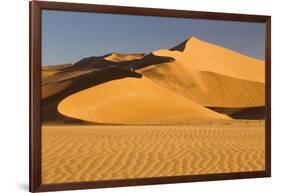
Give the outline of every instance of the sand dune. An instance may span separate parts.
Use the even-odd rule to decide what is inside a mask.
[[[67,97],[75,93],[109,81],[126,77],[132,77],[139,78],[143,76],[135,72],[125,70],[113,67],[109,67],[101,70],[95,70],[87,71],[87,70],[79,72],[80,71],[70,71],[68,70],[59,74],[56,76],[54,76],[51,82],[49,82],[42,86],[42,121],[45,122],[56,122],[58,123],[75,122],[78,120],[71,118],[67,117],[59,113],[57,107],[60,102]]]
[[[166,96],[172,95],[178,98],[184,97],[187,102],[198,103],[198,106],[229,108],[243,108],[263,106],[265,101],[264,76],[264,63],[259,60],[245,56],[222,47],[205,42],[193,37],[170,50],[159,50],[146,55],[142,54],[127,54],[113,53],[102,56],[84,58],[80,60],[73,65],[61,65],[44,67],[42,74],[42,98],[47,106],[53,106],[43,115],[52,114],[57,114],[57,109],[54,109],[60,102],[70,95],[88,88],[97,87],[104,82],[127,77],[131,77],[133,72],[130,70],[135,70],[139,73],[144,75],[158,85],[157,90],[168,90],[171,92]],[[117,91],[126,93],[133,92],[137,89],[144,89],[144,92],[152,92],[146,90],[142,84],[136,81],[135,85],[129,83],[132,88],[126,91],[121,90]],[[122,75],[111,78],[113,72],[106,69],[116,69],[116,71],[122,71]],[[94,120],[93,118],[73,115],[76,113],[70,113],[70,117],[83,117],[83,120]],[[129,81],[122,81],[121,82],[125,88]],[[179,118],[173,121],[169,120],[168,122],[181,122]],[[69,115],[69,111],[64,109],[64,115]],[[145,118],[136,122],[144,122],[149,118]],[[100,94],[93,91],[93,97]],[[89,98],[84,93],[83,97]],[[145,85],[149,81],[145,79]],[[130,114],[130,108],[126,113]],[[157,122],[160,120],[155,120],[151,122]],[[168,105],[161,105],[163,108]],[[111,86],[107,92],[110,92]],[[151,81],[148,85],[152,85]]]
[[[46,98],[54,95],[64,91],[65,89],[71,85],[72,81],[70,80],[68,81],[59,82],[55,84],[48,84],[44,86],[43,86],[41,94],[41,98],[44,99]]]
[[[83,70],[85,71],[80,70],[76,70],[74,71],[68,71],[64,72],[62,71],[54,73],[54,74],[47,77],[42,77],[42,94],[41,98],[44,99],[46,98],[62,92],[72,84],[75,79],[82,76],[92,72],[92,70]]]
[[[66,63],[68,64],[59,64],[45,65],[41,68],[44,70],[61,70],[69,67],[73,64],[69,63]]]
[[[192,125],[176,126],[62,126],[43,126],[42,131],[43,142],[42,157],[42,184],[103,180],[138,178],[200,174],[223,173],[233,172],[256,171],[264,170],[265,166],[264,161],[264,122],[258,121],[240,121],[231,120],[220,123],[212,122]]]
[[[42,79],[45,79],[52,76],[58,72],[55,71],[43,70],[42,69],[41,74]]]
[[[144,77],[140,79],[134,78],[125,78],[104,83],[72,95],[64,99],[58,106],[58,111],[63,115],[91,122],[111,123],[124,124],[182,124],[191,119],[195,120],[208,119],[227,119],[227,116],[216,113],[170,91],[159,86],[147,78]]]
[[[128,61],[140,59],[144,57],[146,55],[144,54],[128,54],[116,53],[112,53],[112,54],[104,58],[106,60],[115,62],[119,62]]]
[[[127,70],[131,68],[134,62],[138,61],[145,57],[145,54],[127,54],[115,53],[111,53],[101,56],[93,56],[85,58],[84,58],[75,63],[74,64],[72,68],[70,68],[71,70],[92,69],[103,69],[109,67],[115,67],[124,69],[128,69]]]
[[[149,78],[158,84],[174,92],[204,106],[213,107],[250,107],[263,106],[265,103],[265,87],[264,83],[246,80],[206,71],[199,71],[177,60],[178,61],[157,65],[153,65],[139,70],[137,71]]]
[[[41,73],[42,81],[46,80],[48,78],[53,76],[64,69],[72,65],[70,64],[57,64],[53,65],[44,65],[42,68]]]
[[[264,106],[265,102],[264,67],[264,62],[235,52],[225,48],[202,41],[193,37],[169,50],[156,50],[152,54],[159,57],[169,57],[174,59],[174,61],[166,62],[159,64],[156,63],[137,70],[140,73],[144,75],[160,85],[178,94],[204,106],[213,107],[223,107],[236,108]]]
[[[69,80],[69,77],[73,77],[73,73],[74,73],[78,76],[79,76],[81,72],[77,72],[69,73],[68,72],[64,73],[63,74],[64,70],[72,66],[71,64],[62,64],[58,65],[51,65],[42,67],[41,76],[41,98],[44,99],[48,97],[61,92],[71,84],[71,80]],[[63,80],[67,80],[68,81],[63,81]]]
[[[201,71],[205,71],[214,72],[220,74],[237,78],[242,79],[260,82],[265,82],[265,65],[264,61],[250,57],[220,46],[203,41],[195,37],[190,37],[187,41],[183,42],[180,46],[176,47],[171,50],[163,50],[152,52],[156,55],[161,56],[169,56],[173,57],[175,54],[177,59],[179,54],[180,56],[181,54],[184,64],[192,67]]]

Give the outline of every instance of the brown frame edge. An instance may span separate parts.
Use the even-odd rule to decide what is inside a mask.
[[[148,185],[170,184],[190,182],[214,181],[223,180],[239,179],[254,178],[258,178],[267,177],[265,171],[257,171],[253,172],[249,172],[229,173],[215,174],[180,176],[152,177],[154,178],[143,178],[119,180],[110,180],[91,182],[93,181],[85,182],[64,183],[56,184],[49,184],[41,186],[36,190],[41,192],[50,191],[68,190],[87,189],[105,188],[133,186]]]
[[[208,181],[252,178],[271,177],[271,16],[225,13],[205,12],[163,9],[132,7],[101,5],[70,3],[57,2],[37,1],[29,1],[29,29],[30,69],[30,95],[29,99],[30,104],[29,109],[30,113],[29,141],[30,139],[29,152],[29,192],[36,192],[83,189],[98,188],[131,186],[189,182]],[[222,20],[231,21],[256,22],[261,22],[266,23],[265,52],[266,70],[266,120],[265,125],[266,129],[265,136],[265,171],[259,171],[215,174],[192,175],[184,176],[173,176],[146,178],[97,181],[81,182],[52,184],[42,184],[41,179],[41,86],[41,23],[41,9],[46,9],[68,11],[97,12],[104,13],[110,13],[136,15],[156,16],[185,18],[206,19]]]
[[[41,9],[35,0],[31,2],[29,2],[30,15],[29,20],[30,30],[29,34],[30,38],[29,44],[30,56],[30,68],[29,74],[30,78],[29,82],[30,92],[29,101],[30,99],[29,113],[30,117],[29,118],[30,129],[29,138],[29,166],[29,192],[36,192],[41,185],[41,123],[41,87],[40,89],[41,81],[41,72],[40,74],[41,57]]]

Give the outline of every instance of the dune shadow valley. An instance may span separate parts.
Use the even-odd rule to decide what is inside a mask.
[[[265,62],[260,59],[254,58],[216,44],[207,42],[192,36],[181,43],[169,49],[160,49],[147,53],[105,53],[101,56],[90,56],[68,64],[62,64],[42,65],[41,75],[42,125],[42,184],[52,184],[70,182],[92,181],[190,175],[256,171],[265,171]]]

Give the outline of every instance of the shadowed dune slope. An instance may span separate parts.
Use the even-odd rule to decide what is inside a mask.
[[[72,84],[77,78],[81,78],[82,77],[87,76],[87,74],[91,74],[95,73],[94,70],[74,70],[70,71],[64,71],[58,72],[48,77],[42,77],[42,94],[41,98],[44,99],[45,99],[61,92],[62,92]]]
[[[257,107],[239,108],[232,108],[214,107],[210,107],[211,110],[227,115],[234,119],[240,119],[257,120],[261,120],[265,118],[265,106],[259,106]]]
[[[82,72],[76,71],[68,71],[60,73],[55,76],[53,76],[51,81],[46,82],[42,87],[42,121],[46,123],[47,122],[51,123],[58,122],[64,123],[69,122],[74,122],[73,118],[69,118],[61,114],[57,111],[57,107],[60,102],[67,97],[73,94],[86,89],[115,79],[119,79],[127,77],[131,77],[140,78],[143,76],[135,72],[125,70],[112,67],[109,67],[101,70],[81,71]]]
[[[140,79],[132,78],[125,78],[104,83],[72,95],[64,99],[58,106],[58,110],[61,114],[87,121],[104,123],[127,124],[177,124],[184,123],[191,119],[195,120],[208,119],[230,119],[227,116],[214,112],[195,103],[185,98],[173,93],[166,89],[159,86],[147,78],[144,77]]]

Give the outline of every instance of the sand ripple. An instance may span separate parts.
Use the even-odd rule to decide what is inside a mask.
[[[55,183],[102,180],[134,178],[186,175],[196,174],[217,173],[264,170],[264,121],[235,121],[231,120],[213,124],[207,123],[178,126],[43,126],[42,178],[44,183]]]

